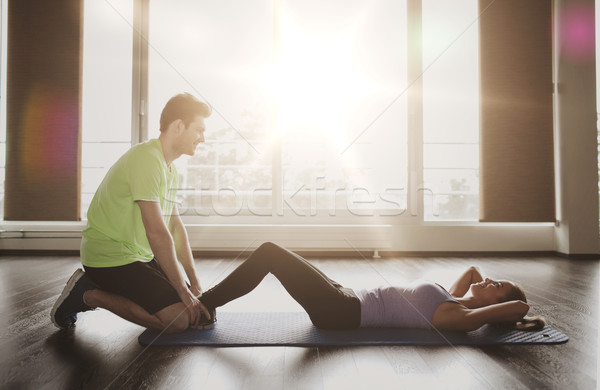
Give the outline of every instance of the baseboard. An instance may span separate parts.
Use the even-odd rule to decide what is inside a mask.
[[[371,250],[363,250],[359,251],[353,250],[343,250],[345,251],[335,250],[328,251],[320,250],[293,250],[293,252],[305,257],[317,257],[321,258],[326,257],[362,258],[372,258],[374,252]],[[250,255],[253,251],[251,250],[244,251],[226,250],[194,250],[193,254],[197,261],[203,258],[212,258],[216,257],[237,258],[244,259]]]
[[[38,249],[34,250],[28,249],[23,250],[13,249],[4,249],[0,251],[0,257],[7,256],[70,256],[80,256],[80,250],[46,250]]]
[[[463,258],[482,257],[556,257],[578,260],[596,260],[600,259],[600,254],[568,254],[556,251],[533,251],[497,252],[491,251],[487,252],[449,251],[417,251],[413,252],[399,251],[379,251],[378,255],[383,258],[400,257],[459,257]],[[340,250],[325,251],[321,250],[296,250],[294,252],[306,257],[333,257],[356,258],[374,258],[374,251],[364,250],[359,251],[351,250],[340,251]],[[5,256],[79,256],[79,250],[14,250],[0,250],[0,257]],[[198,260],[209,257],[217,257],[238,258],[243,259],[250,255],[253,251],[215,250],[194,250],[193,255]]]
[[[433,251],[413,252],[383,251],[379,253],[383,257],[460,257],[464,258],[483,257],[551,257],[555,255],[555,251]]]
[[[498,252],[490,251],[486,252],[478,251],[474,252],[462,251],[378,251],[378,256],[383,258],[402,257],[500,257],[551,257],[557,254],[553,251],[532,251]],[[330,251],[318,250],[294,250],[294,252],[306,257],[333,257],[356,258],[373,258],[375,254],[373,250],[363,250],[359,251],[351,250],[334,250]],[[244,258],[253,252],[251,251],[213,250],[194,250],[193,253],[196,258],[207,257],[234,257]]]
[[[570,259],[583,260],[596,260],[600,259],[600,254],[595,254],[591,253],[587,254],[568,254],[560,252],[554,252],[556,256]]]

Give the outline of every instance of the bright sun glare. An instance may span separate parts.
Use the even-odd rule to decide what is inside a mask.
[[[358,67],[359,63],[352,46],[355,29],[351,23],[341,30],[331,31],[327,34],[306,31],[294,23],[292,18],[284,16],[282,21],[281,44],[272,75],[274,87],[273,92],[278,112],[278,128],[281,136],[299,136],[305,138],[318,138],[326,142],[331,146],[338,148],[348,141],[347,111],[353,108],[356,97],[365,86],[366,82]]]

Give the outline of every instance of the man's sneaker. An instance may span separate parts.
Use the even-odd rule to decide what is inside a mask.
[[[89,290],[98,288],[83,270],[77,269],[70,278],[67,283],[58,299],[54,305],[51,312],[51,320],[57,328],[64,329],[73,326],[77,319],[77,313],[92,310],[94,310],[83,301],[83,294]]]
[[[198,323],[198,325],[189,327],[192,329],[199,330],[208,330],[214,328],[217,320],[216,315],[216,310],[214,309],[209,309],[209,314],[210,312],[211,317],[210,319],[206,317],[206,316],[202,311],[201,313],[201,317]]]

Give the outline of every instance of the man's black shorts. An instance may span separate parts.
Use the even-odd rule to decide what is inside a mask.
[[[173,304],[181,302],[180,298],[155,259],[147,263],[137,261],[123,266],[100,268],[90,267],[84,266],[85,272],[89,275],[93,282],[97,284],[100,289],[123,297],[128,299],[139,305],[152,315],[161,310]]]

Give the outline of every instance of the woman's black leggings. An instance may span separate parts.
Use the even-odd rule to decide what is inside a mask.
[[[316,327],[324,329],[352,329],[360,326],[360,301],[351,289],[345,288],[332,280],[300,256],[273,243],[264,243],[220,283],[207,291],[202,295],[201,300],[208,308],[216,308],[223,305],[252,291],[264,278],[268,273],[272,273],[281,283],[291,296],[303,307]]]

